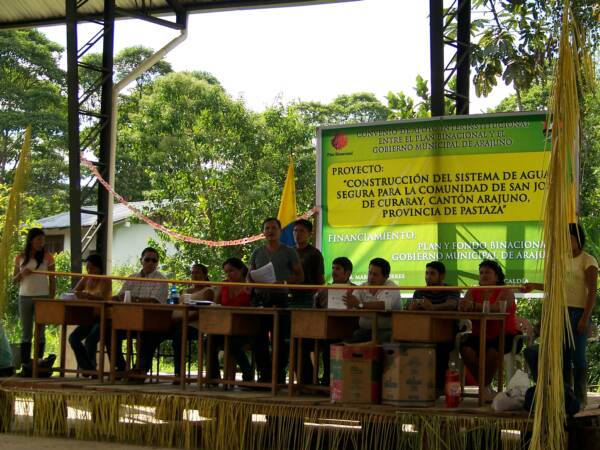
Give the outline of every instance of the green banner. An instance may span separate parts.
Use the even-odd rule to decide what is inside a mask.
[[[391,278],[401,285],[423,285],[426,262],[441,260],[447,267],[447,283],[472,286],[478,282],[478,264],[483,259],[496,259],[504,267],[508,283],[519,283],[525,280],[541,280],[544,251],[541,235],[542,207],[550,149],[546,142],[545,113],[524,113],[437,118],[319,129],[317,188],[321,209],[319,238],[326,265],[326,270],[330,270],[332,260],[340,255],[350,258],[354,265],[353,281],[365,281],[369,260],[375,257],[386,258],[392,265]]]

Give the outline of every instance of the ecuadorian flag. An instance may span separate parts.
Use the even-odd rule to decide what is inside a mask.
[[[295,242],[293,236],[293,224],[297,217],[296,197],[293,160],[290,155],[290,160],[280,202],[279,211],[277,217],[281,223],[283,231],[280,240],[284,244],[290,246],[295,246]]]

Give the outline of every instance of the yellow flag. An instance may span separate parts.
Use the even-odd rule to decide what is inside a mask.
[[[280,202],[279,211],[277,217],[283,228],[295,221],[297,217],[296,198],[294,171],[294,166],[292,157],[290,155],[290,160]]]

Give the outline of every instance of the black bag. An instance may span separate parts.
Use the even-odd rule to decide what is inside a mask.
[[[564,383],[565,407],[565,412],[568,417],[572,417],[580,411],[581,407],[579,400],[575,397],[573,389],[568,385]],[[536,386],[534,385],[527,390],[525,396],[524,409],[531,412],[534,405],[534,397]]]
[[[49,354],[48,357],[38,359],[38,378],[50,378],[52,374],[52,369],[56,360],[56,354]],[[22,365],[21,376],[26,377],[32,377],[33,371],[33,367],[32,360]]]

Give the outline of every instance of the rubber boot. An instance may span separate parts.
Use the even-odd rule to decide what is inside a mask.
[[[31,355],[32,343],[30,342],[22,342],[20,345],[21,365],[29,363],[31,359]]]
[[[20,344],[21,370],[20,375],[24,377],[29,376],[30,378],[31,364],[31,356],[32,342],[23,342]]]
[[[38,349],[36,357],[39,358],[43,358],[45,349],[45,341],[42,341]]]
[[[587,403],[587,387],[588,375],[586,369],[581,369],[573,368],[574,388],[574,392],[575,396],[579,401],[581,406],[581,410],[583,410]]]

